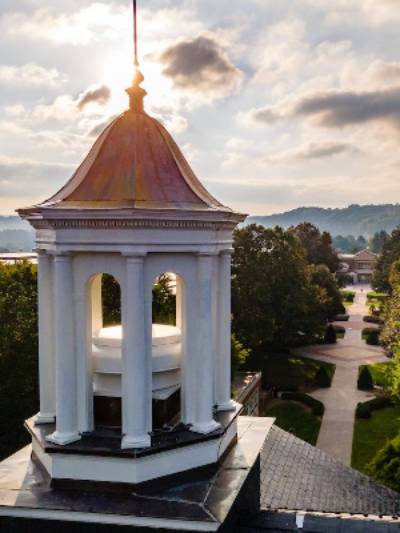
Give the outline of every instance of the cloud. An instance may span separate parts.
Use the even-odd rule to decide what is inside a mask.
[[[43,162],[30,159],[9,157],[0,154],[0,194],[5,197],[12,196],[26,196],[28,190],[32,193],[41,193],[45,194],[50,190],[58,186],[66,179],[73,169],[73,165],[49,162]]]
[[[397,124],[400,128],[400,88],[386,90],[358,93],[349,91],[345,92],[334,92],[334,91],[311,95],[299,99],[295,104],[290,112],[291,116],[309,116],[313,118],[318,125],[333,128],[338,127],[342,127],[353,124],[360,124],[376,120],[382,120]]]
[[[317,142],[309,143],[296,149],[279,152],[267,157],[265,161],[274,163],[279,162],[310,160],[319,160],[339,155],[359,152],[359,149],[350,143],[338,142],[330,142]]]
[[[44,86],[55,87],[66,81],[66,76],[61,74],[57,69],[47,69],[39,65],[33,63],[29,63],[22,66],[8,65],[0,65],[0,83],[21,86]]]
[[[191,40],[181,41],[167,48],[160,56],[160,60],[164,66],[163,74],[172,79],[177,87],[197,93],[207,93],[217,97],[222,97],[231,93],[241,80],[243,75],[241,71],[234,65],[226,53],[215,39],[205,35],[201,35]]]
[[[400,87],[364,92],[340,91],[330,91],[318,92],[298,97],[288,102],[279,104],[275,106],[250,110],[246,115],[248,122],[269,124],[282,119],[290,119],[302,117],[310,118],[314,125],[330,128],[340,128],[350,125],[357,125],[374,121],[383,121],[400,128]]]
[[[79,111],[82,111],[88,104],[92,103],[96,103],[99,105],[104,105],[108,103],[111,97],[111,91],[109,87],[105,85],[102,85],[98,87],[92,87],[87,89],[79,96],[76,104]]]
[[[129,24],[126,14],[127,10],[120,6],[97,2],[93,3],[71,14],[58,12],[54,9],[44,8],[38,9],[32,13],[28,13],[15,11],[6,13],[1,20],[5,32],[12,36],[22,36],[29,39],[46,40],[58,44],[84,45],[94,40],[103,40],[118,36],[119,29]]]
[[[90,137],[98,137],[103,131],[113,120],[117,118],[118,115],[113,115],[111,116],[106,118],[94,124],[89,130],[87,134]]]

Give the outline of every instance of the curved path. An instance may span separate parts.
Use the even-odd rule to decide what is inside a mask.
[[[369,286],[357,286],[350,289],[356,291],[355,302],[347,309],[350,316],[349,322],[337,322],[346,328],[344,339],[339,339],[335,345],[317,345],[294,350],[296,354],[335,364],[336,369],[331,388],[317,390],[311,395],[324,403],[325,410],[317,443],[317,447],[347,465],[351,465],[351,455],[354,424],[355,409],[358,402],[364,401],[374,394],[357,390],[358,366],[365,364],[388,361],[382,348],[367,345],[361,336],[361,332],[364,327],[372,325],[363,322],[362,317],[368,313],[368,308],[366,304],[366,297]]]

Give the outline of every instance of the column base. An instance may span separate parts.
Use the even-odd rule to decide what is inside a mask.
[[[49,413],[45,413],[39,412],[36,416],[34,422],[35,425],[53,424],[55,421],[55,414]]]
[[[50,435],[47,436],[46,439],[49,442],[62,446],[75,442],[81,439],[81,435],[77,432],[65,433],[61,433],[57,431],[56,431]]]
[[[218,404],[217,409],[217,411],[225,412],[228,411],[235,411],[240,404],[239,404],[232,399],[225,403]]]
[[[121,449],[133,449],[146,448],[151,447],[151,439],[150,435],[146,434],[142,435],[144,436],[138,437],[125,436],[122,438],[121,445]]]
[[[208,434],[220,429],[221,425],[217,422],[214,420],[209,421],[211,422],[193,424],[190,429],[193,432],[203,434]]]

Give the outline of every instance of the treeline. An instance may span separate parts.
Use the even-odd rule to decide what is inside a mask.
[[[362,235],[358,236],[357,238],[352,235],[343,236],[341,235],[335,236],[332,241],[334,247],[338,252],[353,254],[365,249],[368,248],[375,253],[380,254],[387,239],[389,239],[389,234],[383,230],[378,232],[377,232],[368,240]]]
[[[400,228],[396,228],[387,239],[383,246],[382,253],[377,263],[373,278],[374,288],[388,293],[383,316],[384,324],[380,339],[381,344],[385,347],[392,360],[387,366],[385,391],[392,403],[398,404],[400,400]],[[400,492],[400,433],[382,448],[368,466],[367,471],[375,479]]]
[[[34,413],[38,411],[38,363],[37,302],[37,274],[36,267],[26,262],[22,262],[16,265],[0,265],[0,440],[0,458],[3,458],[29,442],[28,434],[23,428],[23,421]]]

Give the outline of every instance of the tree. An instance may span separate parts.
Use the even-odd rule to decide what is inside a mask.
[[[320,287],[324,291],[326,296],[325,315],[327,320],[333,319],[338,314],[344,313],[345,309],[343,305],[343,298],[339,288],[338,280],[335,275],[331,273],[326,265],[322,264],[318,265],[311,265],[310,270],[312,283]]]
[[[400,434],[390,441],[379,451],[371,462],[367,466],[367,472],[372,478],[385,485],[397,491],[400,491]]]
[[[232,334],[231,339],[231,374],[233,379],[240,367],[244,365],[250,355],[250,350],[244,347],[242,343],[238,340],[234,334]]]
[[[390,290],[391,294],[386,301],[384,316],[384,324],[380,339],[382,343],[392,354],[400,339],[400,260],[393,262],[389,278]]]
[[[388,292],[391,290],[389,277],[392,264],[396,261],[400,259],[400,225],[391,233],[390,237],[386,239],[383,245],[382,252],[377,261],[373,275],[372,284],[375,289],[379,291]]]
[[[0,419],[0,436],[1,434],[0,456],[5,457],[30,441],[28,435],[23,426],[23,421],[38,411],[38,346],[37,323],[37,280],[36,267],[26,262],[20,262],[15,265],[0,265]]]
[[[232,262],[232,290],[233,330],[238,338],[251,349],[256,357],[270,348],[283,349],[297,343],[302,339],[309,340],[320,331],[325,321],[323,308],[326,303],[326,293],[312,282],[310,268],[306,260],[303,248],[293,231],[285,231],[281,228],[269,229],[254,225],[250,225],[242,229],[236,230],[234,234],[234,250]]]
[[[379,254],[382,252],[384,245],[386,241],[389,237],[388,233],[383,230],[379,232],[376,232],[370,240],[369,245],[371,251],[377,254]]]
[[[333,247],[331,235],[327,232],[321,233],[317,227],[310,223],[305,222],[289,229],[297,236],[305,250],[307,262],[316,265],[325,264],[333,274],[339,269],[339,259],[337,253]]]

